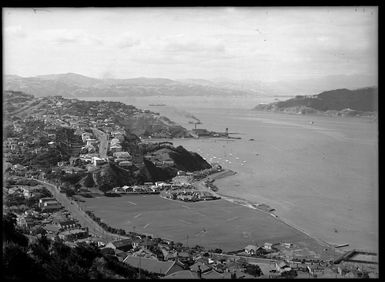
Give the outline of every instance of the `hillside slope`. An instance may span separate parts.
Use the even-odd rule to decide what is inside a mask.
[[[268,104],[262,104],[258,105],[253,109],[257,110],[297,112],[304,114],[309,113],[327,112],[348,113],[352,115],[358,115],[369,112],[378,112],[378,88],[372,87],[368,87],[354,90],[344,89],[340,89],[323,92],[317,95],[307,96],[296,96],[296,97],[285,101],[281,101]]]

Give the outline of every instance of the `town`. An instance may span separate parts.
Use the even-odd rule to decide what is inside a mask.
[[[204,279],[215,278],[276,278],[280,277],[301,278],[376,277],[378,273],[376,255],[358,250],[348,255],[344,254],[332,260],[317,259],[310,255],[294,256],[294,246],[292,242],[270,243],[247,245],[244,249],[226,253],[219,249],[206,249],[202,246],[194,246],[121,229],[113,228],[79,204],[82,197],[105,196],[125,196],[139,194],[155,194],[167,199],[191,202],[221,199],[216,193],[217,189],[209,177],[224,170],[220,165],[207,163],[193,154],[190,164],[195,162],[195,167],[184,170],[179,169],[180,164],[168,152],[174,149],[171,142],[149,142],[149,137],[158,138],[187,137],[189,133],[169,120],[149,111],[143,111],[121,103],[105,102],[86,102],[75,99],[66,99],[60,96],[36,98],[17,92],[4,92],[7,120],[3,142],[4,156],[3,213],[28,240],[28,245],[35,246],[47,239],[51,242],[58,242],[75,249],[84,244],[95,246],[102,256],[120,263],[120,267],[131,267],[136,276],[120,276],[127,277]],[[165,179],[145,178],[142,173],[145,169],[156,172]],[[133,120],[143,122],[133,127]],[[180,154],[191,154],[179,149]]]

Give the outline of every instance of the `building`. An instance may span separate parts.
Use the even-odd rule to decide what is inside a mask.
[[[165,279],[199,279],[198,275],[189,270],[181,270],[183,271],[178,271],[168,275],[163,278]]]
[[[266,250],[272,250],[272,245],[274,244],[266,242],[265,241],[263,248]]]
[[[119,250],[125,252],[131,250],[133,247],[132,240],[128,239],[125,239],[121,240],[110,242],[107,244],[106,244],[105,248],[111,248],[115,250]]]
[[[53,198],[43,198],[39,199],[39,204],[38,204],[40,208],[44,211],[55,210],[59,209],[62,207],[60,203],[59,203]]]
[[[131,256],[127,256],[123,261],[125,263],[132,266],[133,267],[142,269],[152,273],[156,273],[157,274],[166,276],[169,275],[178,271],[182,271],[183,267],[178,264],[174,261],[167,261],[165,262],[154,259]]]
[[[130,161],[121,161],[120,163],[119,161],[119,166],[126,167],[130,167],[134,164]]]
[[[87,229],[75,229],[71,230],[67,230],[60,233],[59,233],[58,237],[66,241],[74,241],[80,239],[86,238],[89,236],[88,231]]]
[[[249,245],[245,247],[245,252],[250,255],[254,255],[256,254],[258,249],[259,249],[259,247],[255,245]]]
[[[110,151],[113,153],[120,152],[122,151],[122,146],[119,144],[115,144],[110,147]]]
[[[56,224],[58,225],[60,229],[64,230],[69,229],[74,229],[79,226],[76,221],[72,220],[63,220],[65,221],[60,221]]]
[[[274,265],[276,265],[276,271],[280,272],[281,273],[288,271],[290,271],[291,270],[290,265],[285,262],[286,261],[283,261],[279,262],[278,264],[278,262]]]
[[[87,132],[85,132],[81,134],[82,138],[82,141],[85,142],[86,142],[87,139],[91,139],[92,134]]]
[[[87,139],[86,140],[86,144],[89,145],[94,145],[98,142],[96,141],[98,140],[89,138]]]
[[[114,152],[113,155],[114,158],[125,160],[132,160],[132,157],[129,152],[123,151],[119,151],[121,152]]]
[[[44,202],[42,206],[41,207],[42,211],[48,211],[57,210],[61,208],[62,208],[61,204],[59,203],[55,200],[56,201],[48,201]]]
[[[92,157],[92,162],[94,166],[97,166],[105,163],[105,160],[101,158],[97,157]]]

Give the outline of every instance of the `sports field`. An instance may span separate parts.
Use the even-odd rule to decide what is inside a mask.
[[[223,200],[191,203],[164,199],[156,195],[130,195],[117,198],[102,197],[87,199],[85,205],[104,221],[113,227],[122,228],[128,231],[133,231],[150,234],[154,236],[170,239],[191,246],[200,245],[211,248],[220,248],[224,250],[236,250],[244,248],[247,244],[262,244],[266,242],[293,242],[303,246],[307,246],[311,249],[322,249],[315,241],[304,234],[280,221],[268,214]]]

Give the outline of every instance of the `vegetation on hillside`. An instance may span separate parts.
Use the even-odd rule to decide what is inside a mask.
[[[378,111],[378,88],[372,87],[357,89],[356,90],[340,89],[323,92],[317,95],[307,96],[297,96],[294,98],[284,101],[280,101],[269,104],[260,104],[254,108],[258,110],[277,110],[279,111],[292,108],[303,111],[303,113],[313,113],[318,111],[322,112],[329,111],[342,111],[348,109],[351,111],[355,111],[357,115],[361,112],[374,112]]]
[[[3,279],[29,279],[33,278],[39,280],[54,279],[72,280],[93,279],[135,279],[139,278],[156,279],[157,275],[149,273],[144,270],[139,271],[138,269],[118,261],[117,258],[102,254],[99,248],[94,244],[79,243],[76,247],[69,247],[61,240],[57,238],[53,241],[48,240],[44,235],[36,238],[33,242],[29,242],[28,238],[17,229],[16,222],[16,215],[9,213],[3,216],[2,228],[3,230]]]

